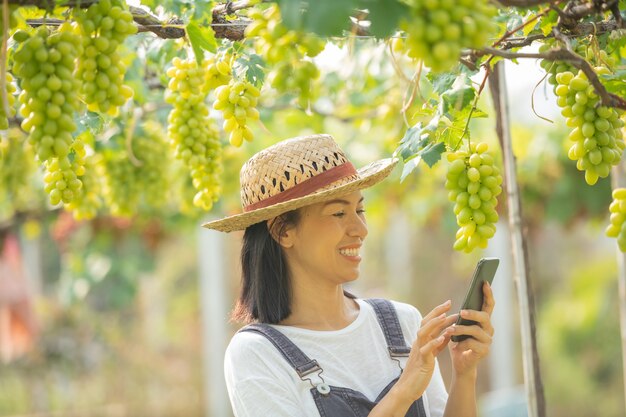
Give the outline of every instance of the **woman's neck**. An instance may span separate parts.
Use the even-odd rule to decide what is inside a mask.
[[[359,311],[359,306],[356,301],[344,295],[342,285],[336,285],[323,288],[318,285],[313,285],[297,280],[292,280],[291,314],[279,324],[305,328],[313,330],[338,330],[346,327],[357,318]]]

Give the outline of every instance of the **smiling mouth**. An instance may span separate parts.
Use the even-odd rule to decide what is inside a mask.
[[[343,249],[339,250],[339,253],[345,256],[351,257],[355,257],[359,256],[359,250],[358,248],[355,248],[351,249]]]

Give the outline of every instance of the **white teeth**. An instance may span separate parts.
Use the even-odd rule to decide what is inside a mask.
[[[359,254],[359,250],[357,249],[344,249],[339,251],[340,253],[341,254],[347,256],[358,256]]]

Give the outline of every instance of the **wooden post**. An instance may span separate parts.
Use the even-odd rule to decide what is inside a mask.
[[[539,364],[539,359],[536,344],[534,305],[534,297],[528,279],[528,271],[527,252],[522,229],[522,223],[521,202],[516,174],[516,162],[513,154],[509,121],[507,94],[504,70],[504,62],[496,63],[492,74],[488,77],[496,115],[496,131],[502,148],[510,230],[512,248],[514,279],[516,284],[519,303],[524,377],[527,396],[529,417],[545,417],[545,402]]]
[[[620,320],[621,343],[622,355],[623,378],[624,390],[624,399],[626,403],[626,255],[616,246],[618,289]],[[611,178],[612,188],[614,189],[622,187],[626,187],[626,171],[622,163],[621,163],[613,168]]]
[[[230,416],[230,406],[223,376],[223,358],[227,343],[227,329],[226,325],[227,317],[227,280],[224,260],[226,239],[221,233],[204,229],[198,229],[198,252],[200,283],[200,300],[201,298],[203,355],[205,416]]]

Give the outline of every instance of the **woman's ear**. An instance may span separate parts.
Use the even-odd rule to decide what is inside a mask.
[[[293,240],[295,232],[295,228],[292,224],[287,224],[281,216],[279,216],[274,218],[267,221],[268,230],[273,239],[281,246],[284,248],[290,248],[293,244]]]

